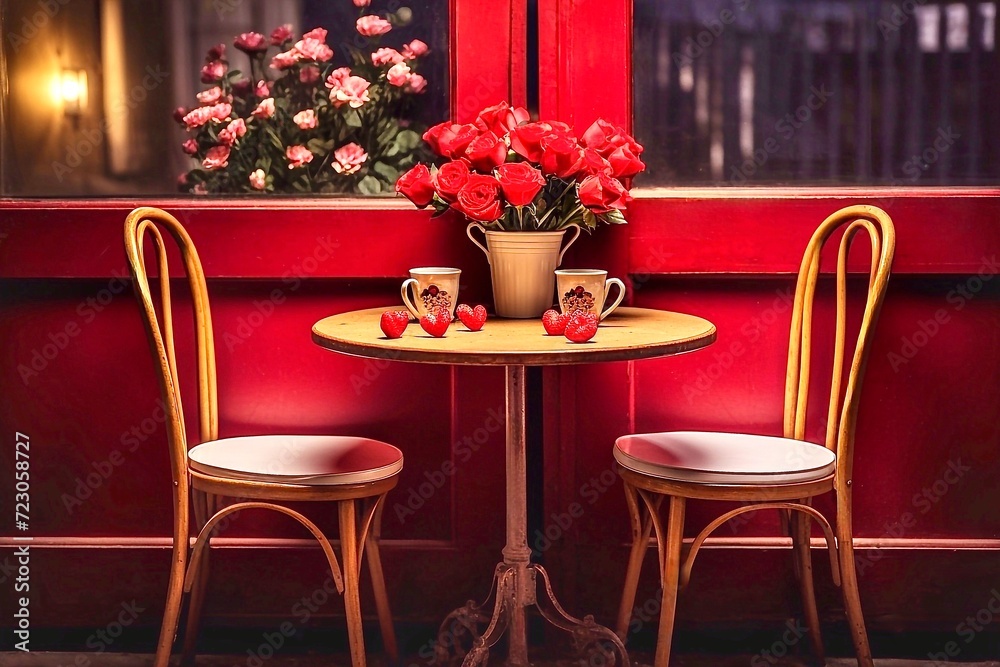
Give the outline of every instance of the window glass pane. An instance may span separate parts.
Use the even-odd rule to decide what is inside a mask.
[[[889,0],[634,0],[634,133],[647,148],[643,156],[650,167],[642,185],[748,185],[793,184],[976,185],[997,183],[1000,170],[1000,64],[996,50],[996,2],[941,3]]]
[[[448,14],[437,0],[375,0],[363,10],[349,0],[0,0],[4,88],[0,102],[3,195],[56,197],[173,194],[196,187],[223,194],[253,192],[257,185],[276,193],[389,194],[397,173],[420,157],[422,129],[448,116]],[[196,94],[214,89],[216,82],[201,81],[208,49],[225,43],[226,77],[221,100],[209,91],[198,101]],[[288,51],[305,32],[318,27],[326,28],[329,51],[310,41],[287,57],[299,60],[283,71],[270,66],[274,55]],[[215,110],[219,117],[187,132],[173,117],[176,108],[191,109],[227,103]],[[233,47],[235,36],[250,32],[263,33],[268,50],[253,67],[249,55]],[[366,96],[360,80],[326,83],[327,75],[344,66],[370,83]],[[282,47],[270,46],[272,29],[291,23],[292,39]],[[251,114],[265,95],[276,101],[275,115],[268,120]],[[370,22],[368,36],[360,34],[357,20],[362,15],[376,14],[390,23]],[[371,55],[382,46],[402,53],[384,52],[386,63],[375,67]],[[266,95],[255,87],[258,80],[281,78]],[[427,45],[430,51],[419,56],[404,47],[415,40]],[[222,133],[236,117],[244,120],[246,134],[238,122],[229,134]],[[289,165],[309,158],[313,161],[291,170]],[[187,186],[179,188],[178,175],[187,174]],[[390,78],[387,70],[405,57]],[[287,154],[290,146],[306,146],[299,151]],[[335,152],[353,143],[361,148]],[[196,113],[188,122],[203,122]]]

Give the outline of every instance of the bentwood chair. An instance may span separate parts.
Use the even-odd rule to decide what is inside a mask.
[[[404,461],[401,451],[391,445],[362,437],[322,436],[256,436],[219,439],[216,370],[213,330],[205,279],[200,259],[188,233],[174,217],[159,209],[144,207],[130,212],[125,223],[125,247],[166,410],[174,505],[172,562],[166,604],[155,659],[155,667],[167,667],[179,622],[183,597],[188,596],[188,613],[182,659],[185,664],[193,662],[197,630],[208,576],[209,542],[212,532],[223,518],[245,509],[271,509],[297,520],[317,539],[330,566],[333,583],[344,597],[353,667],[365,667],[359,587],[362,553],[366,553],[386,653],[394,664],[398,656],[378,547],[379,524],[385,496],[396,484]],[[178,246],[192,295],[197,349],[199,434],[190,438],[186,429],[174,345],[167,249],[160,226],[168,232]],[[297,511],[280,503],[294,501],[335,501],[338,505],[341,556],[344,564],[342,569],[329,540],[313,522]],[[146,268],[144,242],[147,233],[153,242],[160,294],[159,314],[155,305]],[[199,534],[191,550],[189,530],[192,509]]]
[[[792,537],[795,571],[800,587],[806,623],[817,660],[825,662],[813,583],[810,549],[811,519],[821,526],[828,546],[834,582],[840,586],[859,666],[873,666],[861,608],[853,551],[852,514],[852,475],[856,420],[863,378],[879,313],[885,296],[895,245],[895,232],[888,214],[873,206],[849,206],[828,217],[814,233],[806,249],[798,275],[792,313],[784,401],[783,437],[707,432],[665,432],[623,436],[616,441],[614,451],[631,515],[633,540],[617,624],[618,634],[624,639],[650,534],[655,532],[662,586],[662,604],[654,666],[668,666],[678,592],[688,584],[694,560],[705,539],[716,529],[740,513],[776,508]],[[813,307],[823,246],[841,228],[836,274],[836,324],[825,446],[805,441],[813,332]],[[845,379],[847,257],[854,237],[864,231],[870,239],[872,254],[866,303]],[[697,535],[682,560],[685,507],[687,499],[738,501],[744,504],[719,516]],[[811,498],[832,491],[836,497],[836,534],[826,518],[812,506]],[[660,522],[660,504],[668,504],[667,525]]]

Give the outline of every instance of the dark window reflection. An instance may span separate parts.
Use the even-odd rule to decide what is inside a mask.
[[[874,0],[635,0],[634,109],[636,136],[647,148],[645,185],[884,184],[902,185],[995,184],[1000,176],[1000,64],[997,53],[996,2],[929,3]]]

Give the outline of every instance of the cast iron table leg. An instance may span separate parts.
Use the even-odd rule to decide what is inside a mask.
[[[471,601],[445,618],[439,633],[437,654],[440,663],[447,660],[449,647],[457,647],[457,634],[468,633],[474,636],[472,648],[465,656],[463,667],[486,666],[490,649],[507,631],[509,639],[508,667],[528,667],[526,609],[535,605],[546,621],[572,634],[579,650],[589,646],[605,655],[606,664],[615,664],[615,654],[621,659],[621,667],[629,667],[629,660],[623,644],[613,631],[596,623],[591,615],[580,620],[566,613],[555,598],[546,572],[540,565],[530,563],[531,552],[527,542],[526,436],[525,386],[526,375],[524,366],[507,366],[506,374],[506,545],[503,550],[504,561],[497,566],[495,578],[496,599],[492,615],[487,617],[483,612],[486,603],[479,605]],[[542,578],[549,607],[543,607],[537,602],[537,574]],[[479,623],[489,623],[481,636],[476,629]]]

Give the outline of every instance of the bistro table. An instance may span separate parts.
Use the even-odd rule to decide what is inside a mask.
[[[489,621],[484,633],[475,638],[462,666],[486,665],[490,648],[509,631],[508,666],[527,667],[526,609],[534,605],[548,622],[572,633],[578,646],[593,645],[610,657],[617,651],[625,667],[630,663],[621,640],[613,631],[597,624],[591,615],[581,620],[566,614],[553,595],[547,572],[541,565],[531,563],[527,535],[525,372],[527,366],[567,365],[660,357],[695,350],[711,344],[717,336],[714,324],[692,315],[649,309],[621,307],[601,323],[597,336],[587,343],[572,343],[562,336],[546,336],[539,319],[524,320],[491,318],[480,332],[469,332],[457,321],[443,338],[434,338],[412,323],[401,338],[391,339],[382,336],[379,326],[380,313],[393,307],[346,312],[322,319],[313,326],[312,338],[319,346],[349,355],[412,362],[458,365],[506,366],[506,545],[494,579],[496,602],[491,618],[481,617],[478,605],[470,604],[448,616],[457,619]],[[539,604],[537,585],[539,576],[552,609]]]

